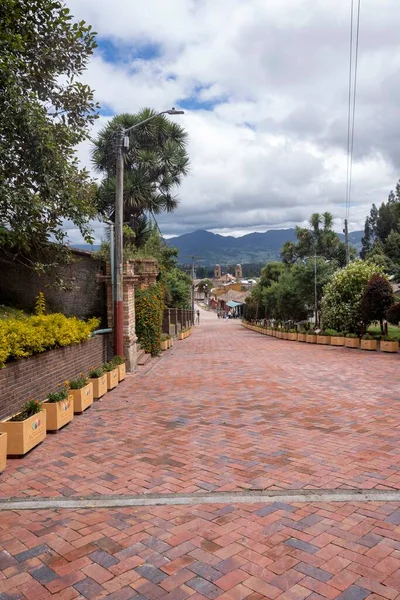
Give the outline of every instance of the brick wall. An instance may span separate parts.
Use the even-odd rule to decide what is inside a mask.
[[[58,383],[62,383],[77,376],[82,372],[87,373],[89,369],[100,365],[107,360],[108,335],[97,335],[86,342],[52,350],[44,353],[7,364],[0,371],[0,419],[3,419],[17,412],[26,401],[33,398],[43,400],[49,392],[56,391]]]
[[[102,321],[102,326],[106,327],[106,293],[105,286],[100,277],[104,270],[104,262],[93,258],[89,252],[72,250],[72,263],[65,265],[61,265],[58,269],[58,273],[70,289],[64,290],[54,287],[51,276],[38,274],[0,252],[0,304],[7,304],[29,311],[33,311],[35,300],[41,290],[45,295],[47,307],[50,312],[60,312],[68,316],[76,316],[80,318],[88,318],[94,316],[100,317]]]

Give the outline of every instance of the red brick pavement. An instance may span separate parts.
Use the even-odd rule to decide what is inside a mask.
[[[237,322],[219,320],[213,315],[203,313],[201,325],[188,340],[180,341],[148,370],[128,379],[57,435],[47,437],[45,442],[22,460],[11,460],[0,480],[0,497],[19,496],[74,496],[78,495],[223,491],[250,489],[353,488],[400,489],[400,433],[398,413],[400,397],[400,357],[339,348],[308,345],[271,338],[246,330]]]
[[[208,316],[196,332],[136,377],[131,377],[114,392],[22,460],[9,461],[8,469],[0,478],[0,496],[38,497],[161,492],[188,492],[254,489],[339,488],[399,488],[400,452],[397,410],[399,395],[398,357],[364,354],[347,350],[303,345],[260,336],[231,323]],[[97,600],[221,599],[226,600],[322,600],[396,600],[400,595],[400,503],[273,503],[267,504],[175,506],[119,509],[10,511],[0,513],[0,600]]]
[[[84,599],[137,600],[224,599],[317,600],[322,598],[344,600],[382,599],[394,600],[400,596],[400,503],[296,504],[275,503],[268,505],[204,505],[193,507],[161,507],[109,510],[28,511],[0,513],[0,599],[5,600],[59,600]]]

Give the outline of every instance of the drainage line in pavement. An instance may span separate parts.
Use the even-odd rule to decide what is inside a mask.
[[[321,502],[400,502],[400,490],[362,490],[357,489],[335,490],[316,490],[258,491],[226,492],[218,492],[183,494],[152,494],[130,495],[100,495],[85,497],[67,497],[26,499],[22,498],[0,499],[0,511],[17,510],[62,509],[100,508],[137,507],[168,505],[230,504],[250,504],[276,502],[296,502],[300,503]]]

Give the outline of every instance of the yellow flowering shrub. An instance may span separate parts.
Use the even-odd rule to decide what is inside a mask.
[[[7,362],[43,352],[50,349],[80,343],[87,340],[92,332],[99,326],[100,320],[94,317],[86,322],[73,317],[67,317],[58,313],[48,315],[24,316],[20,318],[12,318],[0,320],[0,368]]]

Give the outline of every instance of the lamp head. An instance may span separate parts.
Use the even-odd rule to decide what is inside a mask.
[[[174,106],[173,108],[166,111],[165,112],[170,115],[179,115],[184,114],[184,111],[182,110],[176,110]]]

